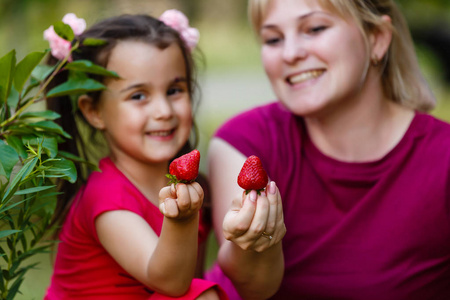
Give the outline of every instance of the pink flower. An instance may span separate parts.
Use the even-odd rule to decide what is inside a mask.
[[[196,46],[199,40],[200,35],[198,30],[195,28],[189,27],[189,21],[187,17],[181,12],[174,9],[165,11],[160,17],[159,20],[163,22],[167,25],[178,31],[188,47],[192,51]]]
[[[70,54],[71,48],[71,42],[64,39],[59,36],[55,31],[53,26],[51,26],[45,30],[43,35],[45,40],[49,41],[50,46],[52,55],[56,58],[61,60],[65,58],[66,56]],[[86,23],[84,19],[78,18],[72,13],[68,13],[63,17],[62,21],[67,24],[71,27],[75,35],[80,35],[84,31],[86,27]],[[68,59],[70,62],[72,59],[70,56]]]
[[[189,49],[192,51],[196,46],[198,43],[200,36],[199,31],[195,28],[191,28],[191,27],[186,29],[181,32],[181,35]]]
[[[85,20],[81,18],[77,18],[75,14],[73,13],[69,13],[65,15],[62,20],[64,23],[69,25],[72,29],[75,35],[79,35],[83,33],[86,28],[86,22]]]

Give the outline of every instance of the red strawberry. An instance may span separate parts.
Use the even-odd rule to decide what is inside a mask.
[[[196,149],[188,153],[173,160],[169,166],[169,174],[165,174],[170,180],[169,184],[174,183],[191,183],[197,178],[199,170],[200,154],[201,153]]]
[[[251,190],[255,190],[259,193],[267,186],[268,182],[268,177],[266,172],[264,169],[260,160],[257,156],[253,155],[248,157],[243,166],[238,176],[237,180],[238,184],[241,188],[245,189],[247,195]]]

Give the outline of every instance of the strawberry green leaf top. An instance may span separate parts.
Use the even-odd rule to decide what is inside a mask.
[[[197,178],[199,170],[200,154],[201,153],[196,149],[188,153],[173,160],[169,166],[169,173],[171,174],[166,174],[166,177],[170,179],[169,184],[176,183],[174,184],[181,183],[191,183]]]
[[[246,190],[247,195],[251,190],[255,190],[259,193],[267,186],[268,182],[268,177],[266,172],[264,169],[260,160],[257,156],[253,155],[248,157],[243,166],[238,176],[237,181],[238,185],[242,188]]]

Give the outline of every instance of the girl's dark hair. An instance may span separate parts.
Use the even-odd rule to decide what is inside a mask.
[[[195,68],[192,55],[178,32],[157,19],[147,15],[122,15],[103,20],[94,25],[77,37],[73,43],[80,42],[81,46],[72,53],[73,62],[81,59],[90,61],[105,68],[112,51],[118,42],[128,40],[140,41],[148,43],[158,48],[163,49],[175,43],[181,50],[186,67],[188,90],[192,102],[194,98],[194,92],[197,88]],[[106,144],[101,134],[87,122],[80,110],[72,106],[77,104],[68,96],[47,99],[47,108],[57,112],[62,116],[57,122],[73,137],[59,145],[59,149],[76,155],[87,161],[96,163],[100,158],[106,154],[107,149]],[[75,194],[86,181],[90,172],[84,163],[76,163],[78,179],[75,185],[61,179],[58,183],[58,188],[60,192],[52,224],[60,224],[64,220],[71,202]],[[198,142],[198,132],[194,121],[190,138],[175,157],[185,154],[192,150]],[[61,71],[47,88],[48,90],[68,80],[68,71]],[[83,41],[87,38],[103,39],[106,43],[100,46],[84,46]],[[101,91],[88,94],[96,104],[99,100]],[[57,59],[50,56],[47,62],[51,65],[56,63]],[[102,82],[103,78],[97,75],[88,75],[94,79]]]

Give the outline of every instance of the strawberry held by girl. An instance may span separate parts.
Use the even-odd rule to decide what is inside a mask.
[[[196,148],[194,150],[172,161],[169,166],[169,174],[166,175],[170,180],[169,184],[174,183],[191,183],[197,178],[199,170],[200,157],[200,153]]]

